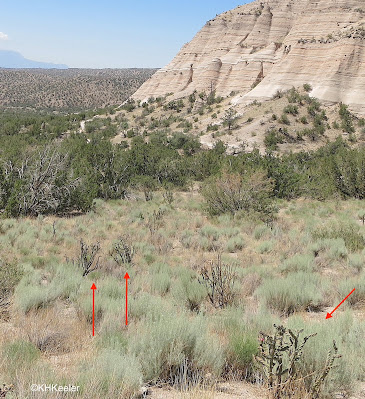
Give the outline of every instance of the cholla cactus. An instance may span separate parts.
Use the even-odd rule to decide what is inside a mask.
[[[14,390],[14,386],[13,384],[9,385],[5,384],[2,384],[1,388],[0,386],[0,398],[4,398],[6,397],[8,393],[12,392]]]
[[[232,265],[223,263],[220,252],[216,261],[209,261],[201,268],[199,282],[205,286],[207,290],[209,299],[213,306],[217,308],[223,308],[233,303],[235,296],[235,292],[234,287],[237,276]]]
[[[151,236],[156,232],[158,228],[162,226],[163,222],[163,218],[165,214],[165,210],[161,208],[159,208],[156,212],[154,209],[153,213],[148,215],[146,224],[151,234]]]
[[[112,256],[115,261],[118,265],[127,264],[131,264],[134,254],[134,247],[130,244],[130,240],[128,236],[123,236],[119,238],[119,239],[114,245],[113,247]]]
[[[313,382],[310,387],[306,386],[305,381],[308,376],[304,375],[300,363],[303,353],[304,347],[308,340],[317,334],[311,334],[301,339],[300,336],[304,330],[294,331],[283,326],[274,325],[276,330],[274,335],[268,335],[260,332],[260,354],[255,359],[265,375],[271,398],[277,399],[298,398],[318,399],[326,378],[333,367],[336,358],[340,357],[337,353],[337,348],[335,342],[333,348],[329,352],[326,363],[325,368],[314,377]]]
[[[327,357],[325,366],[321,373],[319,373],[316,377],[312,386],[311,391],[313,399],[318,399],[320,396],[321,391],[325,381],[330,371],[335,367],[336,367],[334,364],[335,360],[341,357],[342,356],[338,354],[338,349],[335,341],[333,341],[333,346],[329,351]]]
[[[90,273],[96,270],[100,267],[100,256],[97,256],[101,249],[99,241],[89,246],[81,239],[80,242],[80,254],[77,258],[73,259],[66,258],[66,262],[82,270],[82,276],[85,277]]]

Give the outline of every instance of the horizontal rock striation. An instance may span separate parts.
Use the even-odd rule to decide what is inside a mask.
[[[365,4],[362,0],[265,0],[253,2],[222,14],[207,22],[190,43],[186,44],[169,64],[155,73],[132,97],[141,100],[173,93],[175,97],[182,97],[195,92],[216,90],[217,95],[229,95],[232,91],[240,93],[231,101],[235,104],[244,104],[255,99],[262,100],[272,97],[277,91],[308,83],[313,87],[312,95],[328,102],[343,102],[350,105],[353,110],[365,114]]]

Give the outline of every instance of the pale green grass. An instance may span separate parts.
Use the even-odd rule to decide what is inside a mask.
[[[96,202],[93,212],[68,219],[41,217],[34,219],[5,219],[0,221],[0,259],[13,262],[25,271],[15,291],[11,317],[24,318],[30,314],[41,318],[42,308],[62,305],[72,311],[77,321],[87,326],[75,336],[76,342],[91,336],[92,306],[91,284],[96,283],[96,338],[88,340],[88,348],[80,350],[80,359],[87,358],[92,366],[80,361],[84,371],[77,371],[77,362],[72,364],[74,374],[84,390],[80,397],[128,397],[142,385],[152,381],[168,381],[176,379],[184,366],[188,363],[190,375],[204,376],[210,374],[219,378],[224,367],[243,377],[254,371],[252,357],[257,351],[259,331],[270,333],[274,324],[284,323],[305,328],[305,332],[318,332],[317,337],[308,343],[305,366],[309,370],[321,366],[333,339],[337,341],[342,358],[340,367],[334,370],[331,378],[338,393],[344,387],[348,390],[364,377],[365,371],[361,359],[365,357],[362,339],[364,333],[361,319],[356,321],[357,314],[363,316],[365,299],[364,270],[365,250],[361,250],[361,236],[365,236],[365,228],[358,219],[358,211],[364,208],[361,201],[335,201],[321,202],[302,200],[279,204],[284,208],[271,228],[240,216],[223,215],[210,219],[202,207],[200,195],[188,193],[177,193],[171,207],[165,204],[159,192],[149,203],[143,200]],[[216,259],[217,252],[222,252],[222,261],[233,264],[237,278],[234,288],[238,295],[235,303],[226,309],[214,309],[207,296],[207,289],[199,280],[201,268],[207,260]],[[79,254],[81,239],[91,244],[100,241],[100,269],[85,277],[65,259],[75,259]],[[132,264],[119,266],[111,259],[110,251],[114,242],[123,234],[127,234],[135,250]],[[24,367],[15,359],[15,368],[21,371],[17,388],[18,397],[30,396],[21,387],[35,376],[49,376],[49,372],[40,373],[40,360],[36,357],[34,368]],[[318,312],[337,303],[353,289],[357,292],[342,306],[347,313],[327,322]],[[129,327],[124,327],[125,283],[123,276],[129,272]],[[164,210],[161,222],[152,235],[148,226],[148,218],[159,209]],[[5,362],[0,364],[0,376],[6,375]],[[336,237],[332,236],[329,226],[336,226]],[[312,318],[321,322],[308,322],[307,312]],[[94,393],[87,396],[87,389],[94,389]]]
[[[301,272],[291,273],[286,277],[267,280],[260,286],[256,292],[257,298],[263,302],[268,307],[285,315],[290,314],[294,312],[319,308],[325,304],[324,297],[322,293],[322,283],[320,277],[307,272]]]

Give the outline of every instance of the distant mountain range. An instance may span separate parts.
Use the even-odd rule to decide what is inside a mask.
[[[63,64],[57,64],[41,62],[30,60],[25,58],[19,53],[14,51],[4,50],[0,50],[0,68],[29,68],[52,69],[68,69],[68,66]]]

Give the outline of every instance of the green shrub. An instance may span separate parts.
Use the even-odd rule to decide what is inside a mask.
[[[299,111],[298,112],[298,107],[294,105],[289,104],[289,105],[284,108],[283,111],[286,114],[290,114],[294,116],[298,115]]]
[[[312,237],[317,240],[324,239],[343,239],[347,248],[351,251],[358,251],[364,249],[365,245],[365,240],[363,236],[360,231],[360,227],[354,223],[342,222],[338,222],[334,223],[332,222],[317,227],[312,233]]]
[[[316,334],[309,334],[302,338],[303,329],[295,331],[281,325],[275,325],[275,334],[270,335],[260,332],[260,347],[259,356],[256,357],[256,361],[263,371],[270,397],[281,398],[291,397],[293,392],[298,393],[301,398],[309,398],[317,399],[321,397],[328,375],[335,367],[335,363],[342,356],[338,354],[338,349],[335,342],[332,343],[326,359],[323,363],[323,368],[307,374],[304,365],[304,357],[303,352]]]
[[[207,296],[207,291],[204,285],[200,284],[197,278],[196,273],[186,268],[180,268],[176,276],[176,280],[173,284],[171,289],[173,297],[179,302],[177,303],[183,303],[189,310],[193,311],[197,311],[200,309],[201,305]]]
[[[67,265],[60,264],[56,266],[54,272],[54,276],[48,288],[48,298],[51,300],[58,298],[64,299],[68,299],[76,293],[77,293],[80,287],[83,282],[81,276],[73,269]]]
[[[290,125],[290,121],[288,117],[285,113],[283,113],[280,118],[279,121],[279,123],[287,125]]]
[[[97,345],[98,348],[109,349],[126,350],[128,342],[125,332],[121,330],[120,314],[119,317],[110,317],[106,320],[103,320],[100,330]]]
[[[336,121],[335,120],[332,124],[332,128],[337,130],[340,129],[340,126],[338,122]]]
[[[135,100],[131,99],[127,99],[129,100],[124,104],[122,108],[128,112],[132,112],[136,107]]]
[[[97,393],[101,397],[122,397],[128,399],[132,399],[142,385],[143,376],[142,378],[141,367],[139,362],[134,355],[111,349],[105,349],[95,359],[94,364],[91,370],[86,369],[86,376],[84,385],[91,389],[94,394]]]
[[[365,354],[365,346],[359,338],[364,332],[364,327],[354,319],[347,313],[337,315],[336,318],[319,323],[311,323],[298,316],[290,317],[287,324],[289,328],[302,329],[304,335],[314,333],[318,334],[310,340],[305,347],[303,355],[303,363],[301,367],[303,373],[309,377],[305,380],[308,387],[313,383],[315,373],[325,369],[325,365],[329,350],[335,341],[338,348],[338,352],[343,356],[336,361],[337,366],[331,370],[331,377],[326,382],[322,393],[323,397],[334,397],[336,393],[341,392],[349,394],[352,392],[357,378],[363,378],[365,369],[361,360]]]
[[[221,233],[217,227],[207,224],[200,229],[200,233],[203,237],[207,237],[214,240],[218,240],[221,234]]]
[[[230,334],[229,339],[227,350],[226,358],[227,363],[232,370],[233,371],[242,373],[246,377],[249,373],[252,366],[253,361],[254,357],[258,352],[258,342],[257,337],[245,331],[236,331]]]
[[[299,92],[296,88],[292,87],[288,92],[287,94],[287,98],[289,103],[299,103],[302,101],[302,97]]]
[[[239,250],[239,251],[243,249],[245,245],[243,238],[240,236],[234,236],[227,241],[226,246],[226,250],[229,252],[233,253]]]
[[[141,293],[135,296],[130,298],[130,311],[129,311],[131,319],[136,320],[149,320],[153,322],[164,318],[164,314],[169,314],[172,310],[172,304],[165,299],[158,295],[153,295],[145,292],[141,292]]]
[[[193,231],[191,230],[186,230],[182,231],[180,238],[182,244],[184,248],[192,248],[196,246],[196,238]]]
[[[154,246],[154,245],[151,244],[147,242],[143,241],[144,242],[135,242],[134,246],[135,246],[136,251],[139,251],[143,256],[152,255],[154,254],[156,250]]]
[[[321,106],[318,100],[313,98],[312,98],[307,108],[308,114],[314,118],[316,116],[317,112],[319,112],[321,108]]]
[[[300,119],[300,122],[303,124],[308,124],[308,120],[307,120],[306,116],[302,116]]]
[[[121,282],[116,279],[110,276],[106,276],[101,280],[99,280],[98,285],[100,290],[99,295],[102,297],[100,298],[102,301],[102,298],[107,298],[114,299],[122,301],[124,297],[124,292],[121,288]],[[87,285],[89,284],[83,283],[86,288],[89,286]]]
[[[223,352],[217,340],[208,333],[207,327],[202,318],[189,318],[183,314],[170,314],[166,313],[162,319],[154,322],[148,321],[139,329],[138,334],[132,334],[128,347],[130,352],[136,355],[142,366],[143,375],[145,380],[150,381],[158,381],[174,382],[183,363],[187,362],[189,369],[189,373],[195,372],[199,374],[209,372],[219,376],[223,365]]]
[[[285,260],[280,267],[280,270],[285,273],[289,273],[302,271],[303,272],[313,272],[314,268],[314,256],[312,255],[301,254],[297,254],[292,257],[288,259]]]
[[[53,299],[53,295],[51,299],[49,290],[45,286],[41,284],[42,278],[42,273],[33,269],[30,265],[23,265],[24,269],[24,275],[17,286],[14,293],[15,297],[15,303],[18,308],[24,313],[28,312],[32,308],[36,309],[46,305]]]
[[[330,259],[335,260],[346,259],[348,255],[348,251],[344,241],[341,237],[337,239],[324,239],[316,241],[315,243],[311,245],[311,250],[316,257],[322,250],[328,253]]]
[[[348,106],[344,104],[340,104],[339,114],[341,118],[342,124],[341,122],[341,127],[345,132],[350,133],[354,133],[355,129],[353,125],[353,118],[352,114],[348,111]]]
[[[225,227],[221,232],[224,236],[228,238],[232,238],[238,236],[240,236],[240,232],[241,230],[237,227]],[[231,216],[232,215],[226,214],[225,214],[218,217],[218,220],[220,224],[224,224],[226,223],[231,224],[232,221]]]
[[[284,141],[282,135],[275,129],[271,129],[265,133],[264,144],[267,150],[271,151],[275,151],[279,149],[278,144],[282,144]]]
[[[310,84],[306,83],[304,84],[303,85],[303,89],[307,92],[313,91],[312,90],[312,86]]]
[[[293,273],[284,278],[265,280],[262,284],[256,291],[257,297],[262,300],[264,304],[274,310],[279,312],[284,315],[288,315],[294,312],[308,310],[314,310],[323,306],[323,298],[321,292],[321,282],[319,276],[308,273],[299,272]]]
[[[0,261],[0,279],[1,283],[0,288],[0,306],[1,304],[1,300],[8,296],[12,294],[16,286],[19,282],[22,276],[23,272],[22,268],[18,265],[14,263],[6,263]]]
[[[363,305],[365,302],[365,275],[363,272],[361,275],[355,278],[350,278],[342,281],[339,286],[339,297],[344,298],[355,288],[355,290],[346,301],[346,304],[352,306],[359,305]]]
[[[161,295],[165,295],[170,289],[171,285],[171,281],[170,274],[168,269],[164,269],[166,270],[160,270],[152,275],[151,277],[152,279],[151,283],[153,292],[157,293]]]
[[[215,132],[219,130],[219,125],[215,124],[216,125],[209,124],[207,127],[207,132],[212,131],[214,132],[215,130]]]
[[[343,197],[351,197],[359,199],[365,199],[365,184],[364,186],[365,177],[363,170],[363,166],[365,156],[365,152],[356,149],[352,150],[348,148],[341,148],[333,159],[334,162],[333,169],[336,187]]]
[[[40,357],[40,351],[30,342],[18,339],[18,340],[8,343],[4,343],[2,350],[2,357],[5,361],[8,368],[8,373],[14,375],[20,372],[26,368],[31,367]]]
[[[95,293],[95,322],[96,328],[103,324],[108,324],[109,320],[113,320],[114,316],[120,314],[120,307],[125,301],[125,290],[122,289],[121,282],[111,276],[107,276],[102,279],[100,278],[96,283],[97,289]],[[92,318],[93,310],[91,298],[91,284],[90,280],[82,280],[79,289],[74,291],[74,292],[71,296],[71,300],[76,303],[78,309],[85,317],[88,323],[92,323]],[[130,273],[132,278],[134,278],[131,270]]]
[[[177,112],[181,112],[185,105],[184,106],[184,101],[181,99],[177,100],[173,100],[164,105],[164,109],[165,111],[170,110],[174,110]]]
[[[199,248],[203,251],[209,251],[207,252],[216,251],[219,247],[219,246],[218,242],[211,238],[205,237],[200,237],[202,238],[197,238],[196,244],[197,246],[197,248]]]
[[[350,254],[348,258],[349,265],[355,269],[356,269],[357,272],[360,272],[364,267],[365,260],[363,255],[359,254]]]
[[[264,235],[270,231],[269,227],[263,224],[255,227],[254,232],[253,234],[255,239],[258,240],[264,236],[262,235]]]
[[[258,252],[261,254],[267,253],[272,251],[273,247],[274,247],[275,243],[274,241],[263,241],[265,242],[260,243],[257,248]]]
[[[237,174],[225,174],[221,177],[212,180],[205,184],[202,193],[205,199],[209,213],[213,215],[217,215],[229,212],[233,214],[239,211],[258,213],[259,217],[266,221],[272,220],[275,212],[272,199],[273,181],[266,176],[264,172],[257,171],[252,174],[242,177]]]

